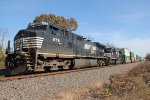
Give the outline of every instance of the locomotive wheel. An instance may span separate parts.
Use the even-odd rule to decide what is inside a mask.
[[[46,72],[50,72],[51,71],[51,67],[47,66],[49,67],[45,66],[47,67],[44,67],[44,71]]]
[[[63,71],[64,67],[65,66],[58,66],[59,70],[62,71]]]
[[[75,60],[71,60],[69,67],[70,71],[71,70],[74,68],[75,64]]]
[[[100,67],[102,66],[102,60],[97,60],[97,66]]]
[[[109,57],[105,59],[105,66],[107,66],[111,65],[111,59]]]

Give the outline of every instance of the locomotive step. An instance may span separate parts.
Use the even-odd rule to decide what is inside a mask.
[[[27,57],[31,57],[31,55],[30,54],[26,54]]]
[[[31,60],[33,58],[26,58],[27,60]]]
[[[32,62],[31,61],[27,61],[28,64],[32,64]]]
[[[34,65],[28,64],[27,65],[28,67],[32,67]]]

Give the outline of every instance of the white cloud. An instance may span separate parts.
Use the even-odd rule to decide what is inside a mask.
[[[128,48],[132,51],[138,54],[139,54],[139,55],[144,57],[146,54],[146,53],[150,53],[150,38],[143,38],[145,39],[141,38],[136,38],[128,39],[121,35],[120,36],[118,35],[114,36],[112,39],[113,43],[119,47],[123,47]]]
[[[138,38],[134,37],[130,38],[132,37],[128,38],[129,37],[125,36],[123,32],[119,31],[115,31],[113,32],[107,32],[109,33],[101,32],[96,32],[86,34],[89,35],[95,40],[99,42],[106,43],[112,43],[116,46],[122,48],[129,48],[129,49],[137,54],[139,54],[139,55],[144,57],[147,54],[145,53],[150,53],[150,38]]]
[[[117,16],[117,20],[118,18],[120,22],[122,22],[129,23],[138,21],[150,16],[150,14],[148,13],[135,13],[137,14],[133,14],[121,15]]]

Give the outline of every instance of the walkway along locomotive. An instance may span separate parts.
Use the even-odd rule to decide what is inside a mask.
[[[119,52],[120,51],[114,48],[106,48],[106,46],[97,42],[91,42],[91,40],[88,40],[82,36],[79,35],[65,30],[62,30],[50,24],[43,22],[39,23],[33,23],[29,24],[27,29],[19,31],[14,38],[14,52],[10,52],[10,42],[8,42],[7,55],[5,63],[6,64],[6,68],[9,74],[14,75],[22,73],[27,73],[31,71],[37,71],[42,70],[49,71],[54,69],[58,69],[62,70],[67,68],[72,69],[76,67],[95,66],[100,66],[104,65],[115,64],[119,58],[120,57]]]

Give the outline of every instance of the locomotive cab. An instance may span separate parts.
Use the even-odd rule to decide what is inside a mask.
[[[16,35],[14,39],[14,51],[22,51],[24,52],[35,51],[39,48],[41,48],[42,44],[44,38],[41,38],[44,36],[42,36],[45,32],[47,29],[47,25],[43,24],[38,25],[32,24],[34,25],[30,24],[26,30],[20,30]]]
[[[14,75],[19,74],[25,72],[26,72],[30,69],[34,69],[36,65],[37,61],[36,58],[36,54],[39,48],[41,48],[43,41],[44,40],[43,35],[47,29],[47,25],[45,24],[37,24],[39,25],[30,24],[27,29],[19,31],[14,38],[14,52],[10,52],[10,42],[9,44],[6,53],[7,55],[5,63],[8,74]]]
[[[105,48],[104,50],[106,58],[107,57],[111,57],[112,49],[113,48]]]
[[[107,62],[110,64],[116,64],[119,57],[119,51],[115,48],[109,48],[111,47],[107,48],[109,47],[105,48],[104,53],[105,51],[105,57],[107,58]]]

